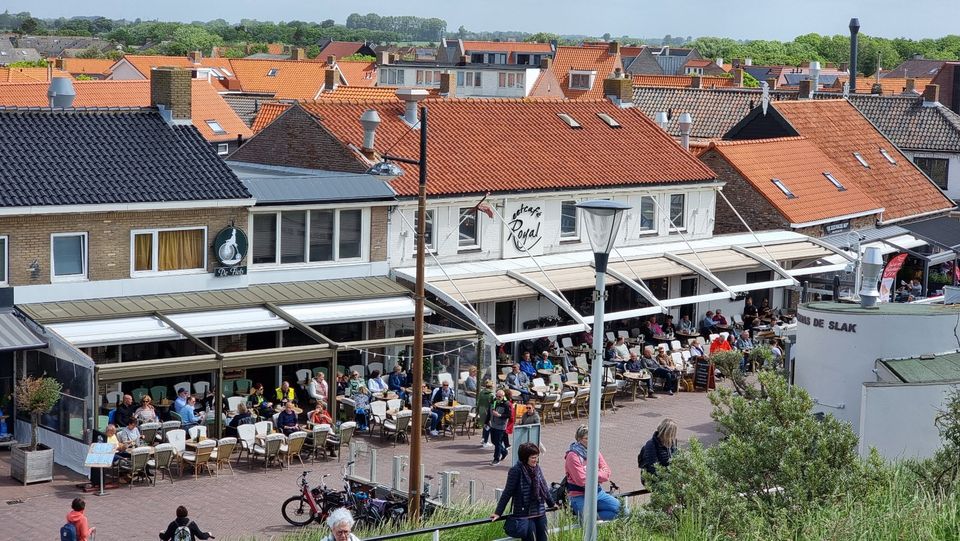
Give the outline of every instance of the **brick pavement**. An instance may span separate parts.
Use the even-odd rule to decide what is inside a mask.
[[[158,481],[156,487],[139,485],[109,491],[107,496],[86,495],[87,513],[92,525],[98,526],[98,541],[153,540],[173,517],[177,505],[186,505],[201,527],[212,532],[219,539],[280,539],[294,530],[283,521],[279,508],[283,500],[296,493],[296,476],[304,469],[312,469],[311,480],[315,483],[323,472],[332,474],[328,481],[338,482],[341,464],[334,460],[281,471],[272,470],[267,473],[241,465],[234,476],[227,473],[218,477],[195,480],[187,476],[173,483]],[[678,422],[681,442],[695,436],[708,443],[716,440],[715,426],[710,417],[710,406],[705,393],[680,393],[672,397],[666,396],[633,402],[617,400],[625,406],[602,417],[602,451],[613,471],[613,478],[625,491],[641,487],[635,456],[662,418],[668,415]],[[0,452],[0,537],[21,540],[47,540],[56,538],[72,499],[80,494],[74,485],[82,478],[59,467],[54,481],[23,487],[13,482],[9,475],[9,452]],[[468,479],[477,479],[479,497],[492,502],[495,488],[501,487],[508,469],[507,465],[489,466],[492,451],[479,448],[479,436],[469,438],[458,435],[455,441],[447,437],[422,445],[427,474],[434,475],[441,470],[458,470],[462,478],[454,493],[457,497],[466,494]],[[547,451],[541,461],[548,481],[558,481],[563,475],[562,454],[571,441],[579,422],[574,419],[544,426],[541,439]],[[379,437],[360,436],[357,474],[366,474],[369,467],[369,448],[378,449],[378,481],[389,484],[392,455],[406,455],[409,446],[381,442]],[[6,504],[18,498],[24,503]]]

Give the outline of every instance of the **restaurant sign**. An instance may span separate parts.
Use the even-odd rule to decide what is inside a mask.
[[[248,249],[248,241],[245,231],[232,225],[223,229],[216,235],[213,245],[214,254],[221,266],[214,268],[214,277],[241,276],[247,274],[247,266],[238,264],[246,257]]]
[[[830,223],[822,225],[824,235],[828,235],[838,233],[846,232],[850,230],[851,224],[850,220],[845,220],[843,221]]]
[[[544,250],[542,233],[543,219],[543,207],[538,204],[531,204],[520,202],[513,202],[505,204],[506,233],[502,256],[506,258],[527,255],[542,255]]]

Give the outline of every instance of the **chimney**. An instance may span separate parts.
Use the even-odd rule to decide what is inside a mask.
[[[904,94],[911,94],[916,93],[916,80],[913,78],[907,78],[905,82]]]
[[[329,92],[335,90],[338,85],[338,74],[336,69],[332,67],[329,67],[324,70],[324,91]]]
[[[716,64],[717,66],[722,68],[724,64],[724,60],[723,57],[717,57],[716,60]]]
[[[770,90],[776,90],[778,87],[778,78],[771,78],[766,80],[767,83]]]
[[[57,70],[64,70],[63,63],[63,58],[59,57],[55,59],[54,64],[54,68]]]
[[[813,93],[812,86],[812,81],[808,79],[804,79],[799,81],[799,86],[798,99],[807,99],[811,98]]]
[[[811,94],[812,98],[812,93],[818,91],[820,86],[820,80],[819,78],[821,69],[820,68],[820,63],[817,61],[811,61],[809,67],[809,72],[812,83]]]
[[[462,65],[470,64],[470,56],[466,55],[461,55],[459,60],[459,64]]]
[[[733,78],[734,82],[734,86],[741,89],[744,85],[744,71],[741,67],[734,70]]]
[[[189,53],[188,54],[188,58],[191,62],[191,63],[196,65],[201,63],[202,55],[201,51],[194,51]]]
[[[735,58],[731,60],[731,65],[733,69],[738,69],[743,67],[743,62],[741,59]]]
[[[387,51],[381,51],[379,55],[379,64],[382,65],[389,65],[390,63],[390,53]]]
[[[290,57],[291,60],[299,61],[303,61],[307,59],[306,53],[304,48],[296,48],[292,50]]]
[[[608,53],[611,54],[615,55],[620,53],[620,43],[617,41],[611,41],[608,46]]]
[[[690,151],[690,137],[693,121],[692,116],[687,112],[683,112],[678,119],[678,124],[681,135],[681,144],[685,151]]]
[[[456,97],[456,75],[449,72],[443,72],[440,76],[439,92],[441,96],[450,97]]]
[[[328,66],[333,66],[337,63],[337,59],[335,55],[328,55],[326,62]]]
[[[933,84],[927,84],[923,93],[923,106],[928,107],[936,107],[939,103],[939,85]]]
[[[695,88],[699,89],[702,88],[702,78],[698,75],[693,75],[691,78],[691,88]]]
[[[375,140],[376,130],[381,122],[380,117],[376,110],[368,109],[360,116],[360,122],[364,132],[361,152],[369,159],[373,159],[375,152]]]
[[[852,18],[849,23],[850,37],[850,55],[849,78],[849,87],[851,93],[856,93],[857,83],[856,79],[857,75],[858,57],[857,59],[858,47],[858,33],[860,29],[859,19],[855,18]]]
[[[751,67],[752,65],[752,58],[745,58],[744,61],[744,65],[748,67]]]
[[[553,59],[549,57],[542,57],[540,61],[540,69],[544,70],[548,70],[551,68]]]
[[[878,82],[876,82],[871,85],[871,92],[869,92],[873,95],[882,95],[883,93],[883,89],[882,85]]]
[[[55,77],[50,80],[47,94],[50,108],[71,108],[76,95],[71,77]]]
[[[390,53],[389,58],[389,64],[394,64],[398,62],[400,58],[400,56],[396,53]]]
[[[921,53],[915,53],[912,55],[912,59],[916,60],[920,60],[924,59],[924,55]]]
[[[396,91],[397,98],[404,102],[405,108],[403,119],[410,127],[418,126],[419,122],[418,111],[418,103],[428,96],[428,92],[422,89],[406,88],[401,88]]]
[[[603,81],[603,87],[604,95],[620,108],[627,108],[633,106],[633,88],[632,79],[624,77],[622,72],[618,68],[614,73]]]
[[[161,67],[152,69],[150,85],[151,95],[151,106],[159,108],[162,116],[169,124],[178,125],[191,125],[192,91],[192,79],[190,70],[172,67]]]
[[[842,62],[838,64],[837,71],[844,72],[848,72],[849,70],[849,64],[846,62]]]

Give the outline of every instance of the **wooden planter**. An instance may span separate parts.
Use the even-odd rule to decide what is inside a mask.
[[[51,481],[53,477],[54,450],[40,445],[37,451],[27,451],[28,446],[14,446],[11,450],[11,477],[25,485],[36,482]]]

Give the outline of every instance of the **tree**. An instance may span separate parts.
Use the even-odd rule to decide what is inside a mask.
[[[458,28],[457,34],[459,39],[466,39],[468,32],[466,28],[462,25]]]
[[[327,20],[322,21],[321,26],[323,28],[327,28],[334,27],[336,24],[334,20],[332,19],[325,19]]]
[[[601,38],[602,40],[606,41],[610,41],[611,39],[611,35],[608,31],[608,33],[604,33]]]
[[[561,37],[557,34],[544,32],[540,32],[527,36],[524,40],[525,42],[548,43],[555,41],[559,43],[561,41]]]
[[[40,21],[32,17],[29,17],[21,21],[18,29],[20,33],[25,34],[33,34],[37,33],[40,28]]]
[[[206,54],[210,52],[213,47],[221,44],[223,40],[220,36],[207,32],[204,28],[191,25],[186,26],[182,26],[173,32],[173,39],[171,43],[166,46],[167,54],[172,55],[184,55],[192,51],[200,51]]]
[[[25,377],[18,382],[16,389],[16,395],[17,409],[30,415],[31,429],[31,440],[29,451],[36,451],[39,438],[39,426],[42,415],[49,413],[60,399],[61,393],[61,384],[53,378],[43,377],[39,378]]]

